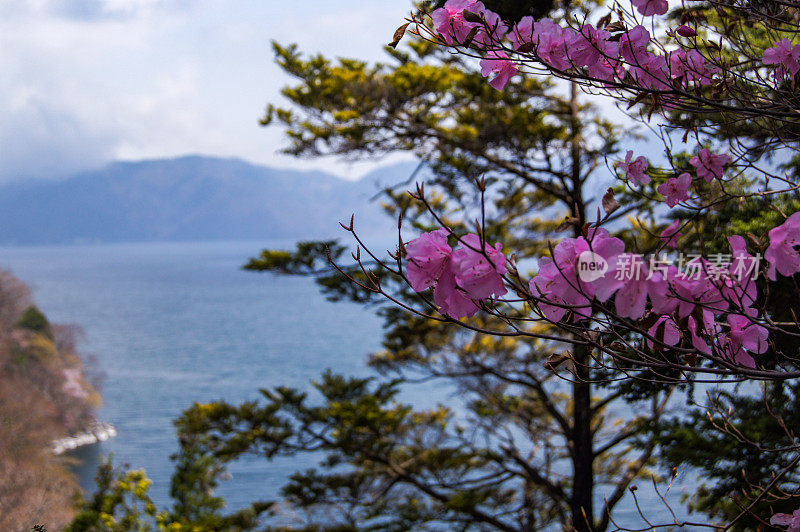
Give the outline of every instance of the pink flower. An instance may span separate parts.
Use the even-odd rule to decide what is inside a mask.
[[[671,265],[664,269],[655,266],[650,280],[648,289],[653,311],[658,314],[668,314],[676,311],[680,300],[675,295],[670,283],[671,280],[676,278],[678,271],[677,266]]]
[[[737,234],[728,238],[732,253],[732,259],[726,275],[722,281],[721,293],[725,299],[731,302],[737,309],[741,309],[744,313],[753,316],[757,315],[757,310],[750,308],[755,302],[758,294],[755,278],[757,274],[758,260],[747,252],[745,239]]]
[[[765,258],[769,264],[768,275],[771,280],[776,280],[776,271],[784,276],[791,276],[800,271],[800,256],[794,247],[800,244],[800,212],[795,212],[782,225],[769,231],[770,244],[765,253]]]
[[[698,82],[703,85],[709,85],[713,83],[713,76],[719,72],[720,68],[707,62],[704,56],[698,50],[690,50],[686,55],[686,61],[688,66],[687,73],[687,79],[693,81]]]
[[[618,60],[605,57],[587,67],[587,72],[590,77],[610,81],[616,78],[622,79],[625,74],[625,69],[623,63]]]
[[[792,515],[788,514],[778,513],[772,516],[770,520],[771,525],[787,526],[789,527],[786,532],[800,532],[800,510],[795,510]]]
[[[517,74],[519,70],[517,64],[510,60],[505,52],[492,50],[487,53],[486,58],[480,61],[482,76],[488,77],[495,73],[493,78],[488,82],[492,87],[498,90],[502,90],[510,81],[513,76]]]
[[[727,310],[728,304],[721,295],[719,289],[709,279],[710,274],[714,271],[713,266],[710,262],[704,259],[693,259],[686,264],[685,271],[673,276],[670,280],[670,288],[676,295],[678,315],[681,319],[690,315],[697,309],[707,312],[712,310],[717,313]]]
[[[702,85],[710,85],[713,81],[713,75],[720,71],[717,67],[707,64],[705,57],[696,50],[690,50],[688,53],[684,50],[680,49],[669,53],[669,63],[672,79],[679,80],[685,84],[691,82],[696,82]]]
[[[670,82],[670,75],[666,57],[661,55],[655,55],[648,52],[638,56],[640,66],[632,66],[630,70],[631,74],[641,86],[652,90],[667,91],[673,88]]]
[[[683,234],[679,229],[682,223],[680,220],[674,220],[660,235],[660,239],[664,241],[666,246],[675,249],[678,247],[678,240]]]
[[[648,298],[655,312],[660,313],[673,312],[677,307],[677,302],[674,298],[670,298],[669,288],[664,276],[666,272],[656,271],[651,272],[644,259],[641,255],[625,253],[613,258],[610,272],[602,279],[595,282],[597,289],[596,294],[598,301],[603,301],[609,296],[611,292],[616,291],[614,302],[617,315],[621,317],[627,317],[635,320],[641,318],[645,313]]]
[[[683,37],[692,37],[697,35],[697,31],[690,27],[685,25],[681,25],[675,30],[679,35]]]
[[[649,270],[642,259],[641,268],[637,275],[630,279],[625,280],[615,296],[615,307],[617,315],[621,317],[627,317],[635,320],[640,318],[644,315],[650,286],[649,278]]]
[[[544,257],[539,260],[539,272],[529,283],[529,287],[532,294],[542,300],[537,303],[539,308],[547,319],[554,322],[560,321],[570,307],[575,311],[574,320],[590,316],[591,300],[578,288],[582,286],[573,267],[560,268],[551,258]]]
[[[658,186],[657,191],[666,197],[666,203],[671,208],[675,207],[679,202],[687,200],[689,198],[688,191],[692,183],[692,179],[689,173],[684,173],[679,176],[680,177],[668,179],[667,183]]]
[[[674,346],[680,343],[682,336],[681,330],[670,315],[662,315],[648,331],[648,336],[660,340],[664,345]],[[654,346],[654,342],[648,337],[646,344],[651,350]]]
[[[474,316],[479,309],[477,303],[468,297],[466,293],[457,286],[455,276],[451,268],[447,267],[441,275],[434,290],[434,301],[438,306],[441,313],[449,316],[455,319]]]
[[[663,335],[663,344],[673,346],[677,345],[684,339],[684,333],[687,333],[692,347],[702,354],[709,355],[713,352],[707,340],[712,341],[719,336],[719,326],[715,323],[713,313],[703,310],[698,317],[695,313],[687,318],[685,327],[681,327],[674,316],[667,314],[662,315],[659,319],[648,331],[648,335],[660,340],[658,333]],[[652,349],[655,342],[647,338],[646,345]]]
[[[474,0],[448,0],[443,8],[440,8],[434,11],[431,16],[436,29],[444,38],[448,45],[463,43],[466,38],[472,29],[480,25],[478,23],[468,22],[463,18],[463,11],[480,12],[484,12],[485,8],[481,1]]]
[[[573,36],[570,43],[568,43],[568,56],[576,67],[588,67],[591,69],[596,69],[598,64],[605,60],[616,58],[619,54],[619,44],[609,41],[610,35],[608,31],[597,29],[589,23],[580,28],[580,31]]]
[[[551,20],[546,18],[536,22],[533,26],[532,39],[536,46],[536,51],[540,58],[546,63],[560,70],[568,70],[573,66],[568,56],[568,43],[574,37],[575,33],[571,28],[563,28]]]
[[[696,168],[697,176],[704,179],[709,184],[714,178],[721,179],[724,173],[724,166],[732,162],[731,157],[725,154],[719,155],[712,154],[707,148],[702,148],[698,154],[690,159],[690,164]]]
[[[457,284],[469,295],[471,299],[480,300],[504,295],[507,291],[501,276],[506,273],[506,259],[502,252],[502,244],[497,244],[493,247],[484,242],[484,253],[480,252],[480,238],[474,234],[469,234],[461,239],[462,247],[454,251],[452,255],[453,270]]]
[[[730,326],[729,338],[738,346],[750,352],[760,354],[766,352],[768,348],[769,331],[764,327],[753,322],[752,318],[737,314],[730,314],[727,319]]]
[[[616,42],[612,42],[608,31],[597,29],[589,23],[580,28],[579,32],[573,34],[564,42],[570,62],[577,67],[587,67],[588,75],[594,78],[608,80],[624,75],[624,66],[618,61],[619,51],[619,46]]]
[[[408,262],[407,269],[407,277],[413,289],[418,292],[428,289],[435,284],[434,299],[441,313],[457,319],[474,315],[480,308],[475,301],[502,295],[507,291],[500,276],[506,272],[506,259],[501,251],[502,247],[499,243],[492,247],[485,244],[485,251],[489,261],[480,251],[480,238],[472,233],[461,239],[466,247],[461,247],[453,251],[447,241],[448,230],[443,228],[422,235],[406,244]]]
[[[511,30],[508,35],[515,50],[519,50],[523,45],[530,44],[535,44],[533,37],[534,18],[530,16],[525,16]],[[546,21],[550,19],[542,19]]]
[[[498,14],[489,10],[480,11],[484,18],[485,25],[480,25],[480,29],[474,38],[473,42],[487,47],[495,43],[499,43],[505,37],[509,30],[507,26],[502,21]]]
[[[620,53],[623,59],[636,66],[640,66],[649,60],[647,53],[647,46],[650,41],[650,34],[644,26],[638,25],[624,33],[620,39]]]
[[[608,268],[605,274],[590,283],[599,302],[603,302],[607,300],[625,285],[621,278],[618,279],[618,271],[625,262],[624,243],[620,240],[616,238],[611,238],[603,235],[599,238],[592,239],[592,251],[606,261]]]
[[[754,357],[744,349],[742,348],[741,344],[734,340],[728,334],[718,333],[715,339],[715,347],[717,352],[722,356],[740,365],[750,368],[756,368],[756,363]]]
[[[616,165],[632,180],[634,184],[639,184],[644,185],[650,182],[651,178],[647,175],[645,173],[649,166],[648,159],[641,155],[632,161],[633,151],[628,150],[624,162],[617,162]]]
[[[534,51],[541,60],[561,70],[569,69],[571,65],[566,55],[565,39],[571,30],[566,30],[547,17],[535,22],[531,16],[523,18],[509,34],[515,51],[526,45],[532,45]]]
[[[409,242],[405,245],[408,259],[407,272],[407,277],[413,289],[417,292],[421,292],[432,286],[449,264],[452,249],[448,243],[447,238],[449,233],[447,229],[442,228],[435,231],[424,233],[419,237]]]
[[[788,73],[794,76],[800,71],[800,44],[792,46],[791,42],[787,37],[779,41],[775,41],[775,47],[766,49],[763,56],[763,63],[767,65],[778,65],[775,72],[776,77],[783,77]]]
[[[632,0],[631,3],[643,16],[660,15],[665,14],[668,10],[668,0]]]
[[[699,324],[694,316],[689,316],[687,320],[687,327],[691,340],[692,347],[693,347],[703,354],[708,355],[712,355],[712,350],[706,341],[706,338],[713,340],[715,338],[718,327],[713,318],[713,314],[708,311],[704,310],[701,312],[702,320]]]
[[[530,289],[533,294],[545,300],[539,303],[539,307],[547,318],[553,321],[560,321],[566,313],[566,307],[570,307],[573,312],[574,320],[591,316],[591,300],[602,286],[606,300],[618,287],[613,282],[613,275],[608,274],[593,281],[585,281],[581,279],[579,262],[582,256],[590,252],[595,254],[610,265],[615,263],[617,255],[624,251],[624,243],[616,238],[612,238],[606,230],[601,228],[591,232],[587,238],[582,237],[575,239],[568,238],[561,241],[553,250],[553,258],[540,258],[538,275],[530,281]],[[602,284],[605,280],[608,286]]]

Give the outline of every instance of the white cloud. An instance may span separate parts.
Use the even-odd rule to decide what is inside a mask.
[[[260,129],[257,122],[266,102],[279,100],[279,88],[291,81],[273,63],[270,39],[298,43],[305,51],[377,59],[382,56],[381,48],[411,6],[406,0],[365,0],[280,2],[253,0],[3,0],[0,4],[0,142],[0,179],[58,175],[93,167],[118,158],[132,159],[197,153],[240,157],[265,164],[331,168],[331,161],[301,162],[274,154],[284,140],[278,128]],[[353,173],[353,168],[342,163],[334,166],[339,173]]]
[[[192,5],[195,0],[5,0],[0,6],[0,15],[7,17],[19,17],[35,15],[40,17],[49,16],[80,20],[91,20],[101,18],[126,18],[140,16],[154,13],[158,10],[165,11],[186,9]]]

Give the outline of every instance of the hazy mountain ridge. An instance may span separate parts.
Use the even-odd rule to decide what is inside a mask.
[[[200,241],[263,239],[267,238],[312,239],[342,235],[338,222],[348,220],[352,212],[365,234],[391,231],[394,225],[375,201],[369,201],[379,190],[379,184],[398,183],[407,178],[415,167],[414,163],[401,163],[376,170],[358,181],[347,181],[320,171],[296,171],[258,166],[236,159],[188,156],[172,159],[112,163],[101,170],[85,172],[62,180],[7,184],[0,186],[0,244],[46,244],[88,242]]]

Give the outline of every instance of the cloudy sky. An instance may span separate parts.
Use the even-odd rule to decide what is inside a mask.
[[[278,127],[262,128],[257,123],[267,102],[280,102],[279,88],[290,81],[274,64],[270,44],[273,39],[283,43],[296,42],[306,51],[371,59],[381,59],[382,48],[410,9],[410,0],[0,0],[0,181],[24,178],[61,176],[79,170],[99,167],[109,161],[173,156],[191,153],[237,157],[274,166],[331,167],[331,161],[301,162],[275,153],[283,141]],[[370,165],[333,165],[335,173],[352,177],[365,172]]]

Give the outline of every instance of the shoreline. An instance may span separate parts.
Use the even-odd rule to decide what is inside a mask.
[[[84,431],[77,434],[54,440],[51,445],[51,449],[54,455],[58,456],[81,447],[101,442],[117,436],[117,431],[114,426],[109,423],[103,422],[96,422]]]

